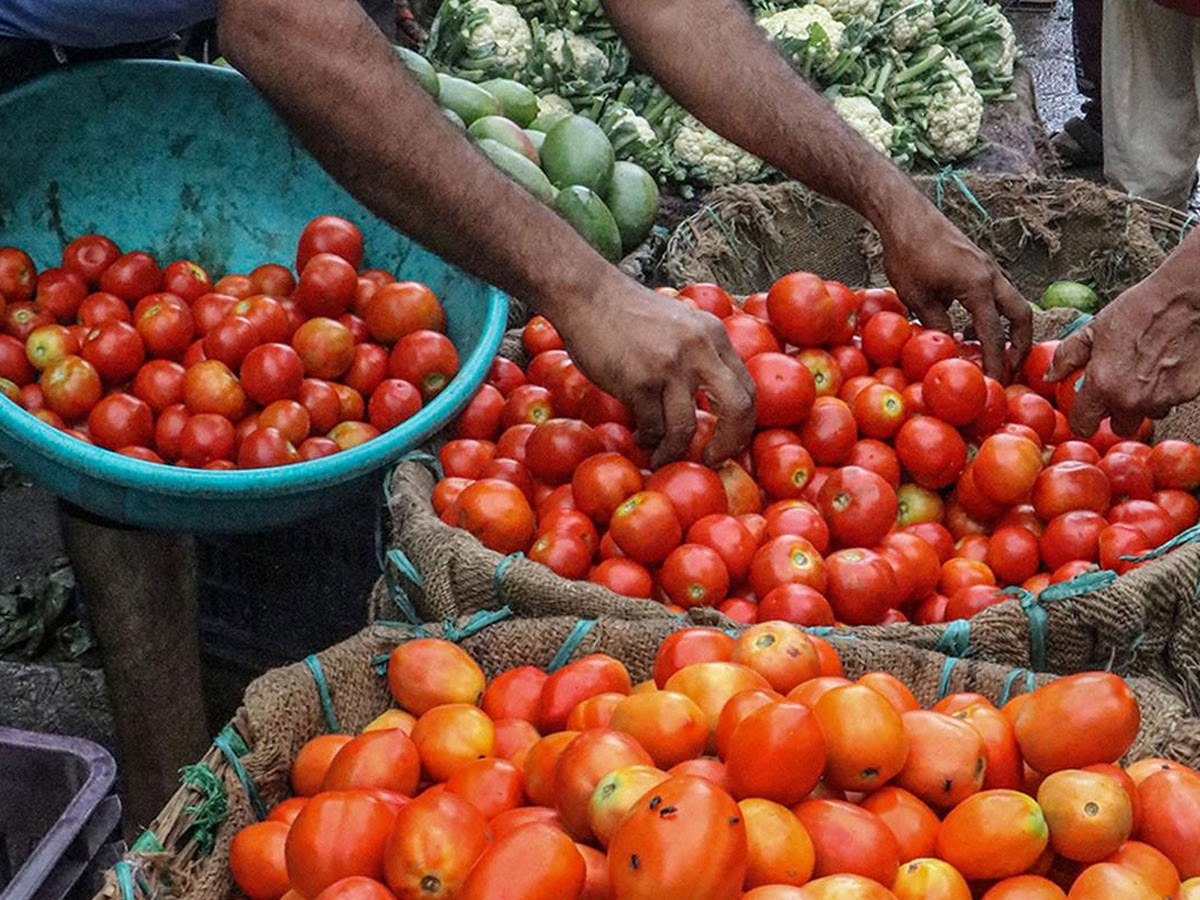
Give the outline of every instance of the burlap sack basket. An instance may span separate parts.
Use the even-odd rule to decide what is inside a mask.
[[[636,620],[557,617],[523,620],[484,614],[449,625],[414,628],[377,625],[303,662],[269,672],[249,685],[242,708],[202,761],[184,771],[184,784],[125,858],[107,875],[106,888],[98,897],[125,900],[184,897],[194,900],[226,900],[234,890],[227,864],[229,843],[238,830],[262,818],[270,808],[288,795],[288,773],[298,749],[309,739],[328,732],[356,733],[392,704],[382,666],[395,645],[418,636],[444,636],[457,641],[478,660],[489,677],[511,666],[529,664],[551,668],[591,652],[605,652],[625,662],[635,682],[650,677],[656,648],[665,636],[691,623],[683,618]],[[925,706],[954,691],[976,691],[999,703],[1054,678],[975,660],[959,659],[901,644],[842,638],[833,638],[850,679],[876,669],[891,672],[910,687]],[[1161,756],[1190,764],[1200,764],[1200,720],[1187,718],[1184,700],[1152,680],[1130,680],[1141,706],[1142,726],[1129,758]]]

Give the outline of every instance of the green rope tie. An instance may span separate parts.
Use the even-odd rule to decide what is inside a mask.
[[[253,781],[250,777],[241,761],[240,757],[246,753],[247,749],[239,736],[227,726],[213,741],[233,770],[247,797],[258,821],[264,820],[268,812]]]
[[[1016,668],[1011,670],[1005,680],[999,702],[999,706],[1003,706],[1008,703],[1012,696],[1012,692],[1016,683],[1024,673],[1026,679],[1025,692],[1032,692],[1036,686],[1036,678],[1035,673],[1031,670],[1023,668]]]
[[[312,676],[316,686],[319,700],[325,720],[328,733],[337,734],[341,732],[340,723],[334,708],[328,683],[322,666],[316,654],[307,656],[303,661]]]
[[[390,598],[409,625],[421,625],[421,618],[400,580],[401,576],[406,577],[415,587],[423,587],[423,581],[420,573],[400,548],[392,548],[387,551],[387,560],[389,564],[385,569],[385,579],[387,583]]]
[[[1117,574],[1113,571],[1108,569],[1084,573],[1068,581],[1048,586],[1041,592],[1041,601],[1046,602],[1052,602],[1075,598],[1094,591],[1109,587],[1117,578]]]
[[[953,670],[960,661],[959,657],[949,656],[944,661],[938,685],[938,700],[945,698],[950,692],[950,681]]]
[[[1186,529],[1154,549],[1142,554],[1130,556],[1121,556],[1122,561],[1142,562],[1159,558],[1177,547],[1200,540],[1200,525],[1195,525]]]
[[[566,664],[588,634],[597,623],[595,619],[579,619],[575,624],[559,649],[546,667],[545,672],[552,674]]]
[[[858,640],[857,636],[851,633],[846,632],[844,628],[836,626],[810,626],[805,628],[806,633],[829,640]]]
[[[525,559],[525,553],[517,551],[502,558],[497,565],[493,574],[493,589],[494,595],[497,601],[503,603],[507,602],[504,595],[505,591],[503,583],[505,576],[512,565],[519,559]]]
[[[488,610],[476,612],[460,627],[450,620],[446,620],[443,625],[443,639],[458,643],[497,623],[513,616],[513,611],[506,606],[498,610]]]
[[[946,624],[945,628],[935,647],[936,651],[947,655],[953,658],[959,658],[970,654],[971,649],[969,644],[970,630],[970,623],[964,619],[956,619]]]
[[[1091,322],[1093,315],[1086,313],[1080,313],[1077,317],[1065,325],[1060,334],[1060,339],[1065,339],[1084,327]]]
[[[414,462],[424,465],[438,480],[442,480],[445,476],[444,471],[438,458],[431,453],[421,450],[415,450],[407,453],[399,458],[398,462]]]
[[[1196,217],[1194,213],[1189,212],[1186,218],[1180,227],[1177,239],[1177,243],[1182,243],[1196,221]]]
[[[138,894],[135,886],[134,869],[130,862],[121,859],[113,866],[122,900],[136,900]]]
[[[947,166],[935,175],[935,202],[939,209],[942,209],[944,204],[945,184],[947,180],[951,181],[954,185],[964,196],[968,201],[982,216],[984,222],[989,224],[993,221],[990,214],[971,190],[962,178],[959,170],[955,170],[952,166]]]
[[[157,853],[165,852],[165,847],[153,831],[146,829],[139,836],[130,848],[134,852]]]
[[[200,803],[184,807],[184,812],[194,818],[187,830],[188,838],[196,843],[199,856],[208,856],[212,852],[215,842],[215,830],[225,822],[228,815],[228,801],[223,783],[205,763],[201,762],[184,767],[181,771],[183,784],[200,794],[203,798]]]

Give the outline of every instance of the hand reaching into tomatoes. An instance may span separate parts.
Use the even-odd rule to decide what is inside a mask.
[[[691,310],[687,305],[637,285],[614,270],[614,276],[594,290],[591,303],[565,302],[545,310],[556,325],[572,357],[591,380],[626,403],[636,419],[638,443],[654,447],[653,468],[683,456],[697,428],[695,397],[698,390],[709,394],[718,421],[704,460],[714,465],[736,454],[748,441],[755,425],[754,383],[731,344],[719,318]]]
[[[1175,405],[1200,397],[1200,355],[1195,351],[1200,341],[1200,292],[1196,287],[1200,272],[1200,235],[1192,234],[1156,272],[1118,297],[1089,323],[1060,343],[1046,377],[1050,381],[1077,380],[1081,369],[1084,377],[1068,416],[1072,428],[1078,435],[1091,436],[1105,417],[1111,415],[1113,431],[1126,436],[1135,433],[1145,417],[1161,418]]]

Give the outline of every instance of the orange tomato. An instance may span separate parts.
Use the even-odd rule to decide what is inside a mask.
[[[1132,829],[1132,804],[1123,788],[1106,775],[1074,769],[1064,769],[1047,776],[1039,787],[1037,798],[1050,831],[1050,845],[1055,852],[1064,858],[1085,863],[1099,862],[1117,850],[1128,838]]]
[[[1183,880],[1200,876],[1200,775],[1185,766],[1151,774],[1138,787],[1142,811],[1142,819],[1137,839],[1154,847],[1171,859]]]
[[[940,700],[931,707],[935,711],[949,715],[953,715],[975,704],[982,704],[995,707],[984,695],[971,692],[959,692],[950,694]]]
[[[731,735],[725,761],[732,795],[738,799],[759,797],[790,806],[804,799],[820,780],[826,761],[825,743],[821,726],[815,714],[803,705],[784,701],[756,709],[744,718]]]
[[[897,900],[896,895],[877,881],[852,874],[838,874],[817,879],[798,889],[792,897],[796,900]]]
[[[1084,771],[1100,773],[1110,778],[1124,790],[1131,802],[1133,817],[1133,833],[1138,830],[1141,818],[1141,808],[1137,785],[1129,775],[1116,764],[1095,764],[1084,768]]]
[[[704,714],[709,730],[709,748],[715,747],[715,732],[721,710],[730,698],[741,691],[753,689],[770,689],[770,684],[761,674],[746,666],[731,662],[703,662],[686,666],[673,674],[666,682],[665,689],[685,694],[697,704]]]
[[[1066,900],[1066,893],[1052,881],[1037,875],[1020,875],[1004,879],[993,885],[980,900]]]
[[[656,690],[626,697],[614,709],[609,725],[612,729],[630,734],[650,755],[657,767],[666,768],[703,753],[708,742],[709,730],[703,711],[686,695],[676,692]]]
[[[974,794],[955,807],[944,819],[936,843],[936,855],[948,862],[969,880],[1000,879],[1023,873],[1036,862],[1048,845],[1049,835],[1045,819],[1040,808],[1032,798],[1016,791],[992,790]]]
[[[534,721],[543,687],[549,676],[544,670],[534,666],[520,666],[501,673],[491,680],[485,688],[481,704],[484,711],[494,720],[516,718]]]
[[[820,665],[820,676],[831,676],[844,677],[844,670],[839,655],[830,642],[816,635],[808,635],[809,639],[817,653]]]
[[[397,814],[384,803],[367,793],[359,791],[325,792],[312,797],[298,816],[288,832],[285,847],[287,873],[291,887],[306,897],[314,897],[327,887],[344,878],[359,875],[378,880],[383,879],[385,847]]]
[[[600,779],[590,797],[587,806],[587,820],[592,833],[603,847],[607,847],[612,834],[633,805],[648,791],[668,778],[668,773],[652,766],[634,764],[614,769]]]
[[[403,729],[395,728],[364,733],[344,746],[331,763],[322,784],[322,790],[380,789],[393,791],[411,797],[416,791],[420,778],[421,760],[415,743]]]
[[[267,817],[267,821],[281,822],[290,826],[308,801],[306,797],[292,797],[284,800],[271,809]]]
[[[341,749],[353,740],[353,736],[337,734],[318,736],[308,741],[300,748],[292,765],[290,773],[290,780],[293,792],[296,796],[309,797],[319,792],[327,772],[334,758]]]
[[[858,678],[857,683],[871,688],[886,697],[899,714],[919,709],[920,705],[909,688],[893,675],[885,672],[869,672]]]
[[[1136,786],[1140,786],[1142,782],[1152,775],[1162,771],[1185,768],[1182,764],[1161,758],[1146,758],[1130,764],[1125,771]]]
[[[566,724],[566,729],[581,731],[593,728],[608,728],[612,714],[616,707],[627,695],[622,693],[612,692],[606,692],[587,698],[576,705],[569,715]]]
[[[400,644],[391,654],[388,665],[388,683],[393,697],[399,706],[418,717],[436,706],[453,703],[479,704],[486,685],[486,679],[482,670],[466,651],[450,641],[434,638],[419,638]]]
[[[521,806],[524,801],[521,771],[510,761],[494,758],[483,758],[469,761],[456,769],[445,784],[446,790],[468,801],[488,820],[504,812]]]
[[[1097,763],[1112,763],[1119,759],[1131,746],[1140,726],[1140,715],[1136,699],[1123,678],[1106,672],[1089,672],[1058,679],[1036,690],[1022,706],[1015,722],[1015,733],[1025,761],[1035,770],[1045,775],[1065,768],[1078,768]]]
[[[589,697],[608,692],[628,694],[633,686],[629,674],[621,662],[605,654],[591,654],[564,666],[547,678],[540,695],[535,724],[543,734],[562,730],[571,711],[581,702]]]
[[[593,837],[588,820],[588,806],[599,781],[615,769],[635,765],[653,766],[653,759],[630,735],[609,729],[592,729],[582,732],[565,747],[556,764],[554,775],[554,804],[561,816],[569,834],[577,840],[586,841]]]
[[[840,676],[827,676],[823,675],[800,684],[787,694],[786,699],[792,702],[798,702],[812,709],[823,695],[837,687],[844,687],[854,683]]]
[[[589,845],[576,843],[576,849],[585,862],[585,884],[577,900],[611,900],[612,896],[611,878],[608,867],[608,861],[605,853]]]
[[[693,759],[689,759],[670,768],[667,773],[672,776],[688,775],[703,778],[727,792],[730,790],[726,766],[720,759],[706,756]]]
[[[900,858],[906,860],[933,856],[937,837],[941,823],[934,811],[917,796],[899,787],[888,785],[866,796],[859,805],[881,818],[897,840]]]
[[[972,896],[970,888],[960,873],[945,861],[929,858],[920,858],[909,861],[900,867],[890,888],[899,900],[971,900]]]
[[[549,825],[565,832],[562,822],[557,810],[543,806],[524,806],[501,814],[490,821],[489,825],[496,839],[522,826],[536,822]]]
[[[809,800],[798,805],[793,810],[809,834],[814,846],[815,858],[814,874],[818,877],[836,874],[855,874],[886,884],[892,883],[900,863],[898,845],[892,833],[879,817],[858,806],[838,800]]]
[[[363,728],[363,733],[399,728],[409,735],[416,721],[416,717],[406,711],[397,709],[388,709]]]
[[[384,877],[391,890],[401,897],[437,896],[454,896],[477,860],[491,843],[491,832],[483,815],[468,801],[447,791],[428,793],[414,800],[398,813],[384,852]]]
[[[815,648],[802,628],[787,622],[773,621],[751,626],[737,638],[731,658],[732,662],[746,665],[763,676],[777,692],[786,693],[801,683],[820,675],[820,661]]]
[[[706,627],[691,627],[672,633],[663,640],[656,651],[653,673],[654,680],[660,689],[665,687],[669,678],[684,667],[701,662],[730,661],[736,639],[718,629]]]
[[[1112,863],[1098,863],[1085,868],[1072,885],[1068,895],[1068,900],[1162,900],[1162,896],[1157,893],[1134,871]]]
[[[792,885],[782,884],[771,884],[757,887],[749,890],[741,895],[741,900],[802,900],[806,896],[801,889]]]
[[[490,718],[476,706],[464,703],[450,703],[434,707],[421,715],[413,729],[412,740],[419,752],[423,769],[432,780],[441,781],[448,779],[457,768],[476,759],[492,755],[495,742],[495,728]]]
[[[886,698],[863,684],[834,688],[820,698],[813,708],[825,738],[827,758],[824,778],[831,786],[845,790],[870,791],[882,785],[901,771],[908,756],[909,748],[901,718]]]
[[[739,692],[729,699],[721,711],[718,721],[715,739],[715,748],[718,756],[725,758],[734,731],[749,714],[765,706],[782,701],[783,697],[775,691],[757,689]]]
[[[740,897],[748,863],[747,830],[739,808],[729,795],[705,779],[689,775],[670,778],[642,797],[615,831],[609,845],[609,866],[615,896],[628,900],[692,900],[699,885],[706,900],[736,900]]]
[[[987,765],[987,756],[983,740],[977,731],[964,722],[944,714],[926,710],[912,710],[901,717],[909,748],[908,758],[894,782],[936,808],[950,808],[981,789]]]
[[[495,741],[493,751],[496,757],[512,761],[518,768],[522,768],[525,754],[542,737],[529,720],[518,718],[505,718],[494,720]]]
[[[572,840],[560,830],[546,824],[534,823],[519,828],[506,834],[485,850],[469,873],[458,895],[458,900],[553,900],[579,897],[587,880],[587,866]]]
[[[748,798],[737,803],[746,824],[748,848],[748,862],[744,886],[746,890],[759,886],[775,884],[802,885],[811,878],[815,862],[815,853],[812,840],[794,813],[785,806],[760,798]]]
[[[240,830],[232,839],[229,849],[229,864],[234,880],[250,900],[273,900],[282,896],[290,888],[285,855],[285,846],[289,830],[288,825],[278,821],[266,821],[250,825]]]
[[[1176,897],[1180,890],[1180,880],[1178,870],[1167,856],[1149,845],[1138,841],[1127,841],[1103,861],[1117,864],[1136,872],[1160,897]]]
[[[987,757],[987,764],[982,785],[983,789],[1020,789],[1024,782],[1022,761],[1019,748],[1012,725],[1002,713],[989,703],[973,703],[953,713],[953,717],[966,723],[978,732],[984,743]]]

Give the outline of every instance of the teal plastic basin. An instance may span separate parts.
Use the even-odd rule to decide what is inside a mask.
[[[460,350],[461,370],[452,383],[412,419],[359,447],[323,459],[280,468],[226,472],[188,470],[126,458],[70,438],[9,403],[0,400],[0,452],[44,488],[99,515],[137,526],[205,532],[242,532],[270,528],[315,515],[379,485],[381,470],[433,433],[462,408],[485,377],[506,325],[507,296],[457,269],[400,234],[355,201],[318,166],[245,79],[233,71],[195,64],[152,61],[119,61],[63,69],[0,95],[0,244],[24,248],[41,268],[58,264],[64,242],[86,232],[105,232],[126,250],[146,249],[163,263],[180,257],[195,258],[212,273],[243,272],[269,260],[291,265],[297,240],[306,221],[323,212],[345,216],[363,228],[367,264],[431,286],[446,308],[449,335]]]

